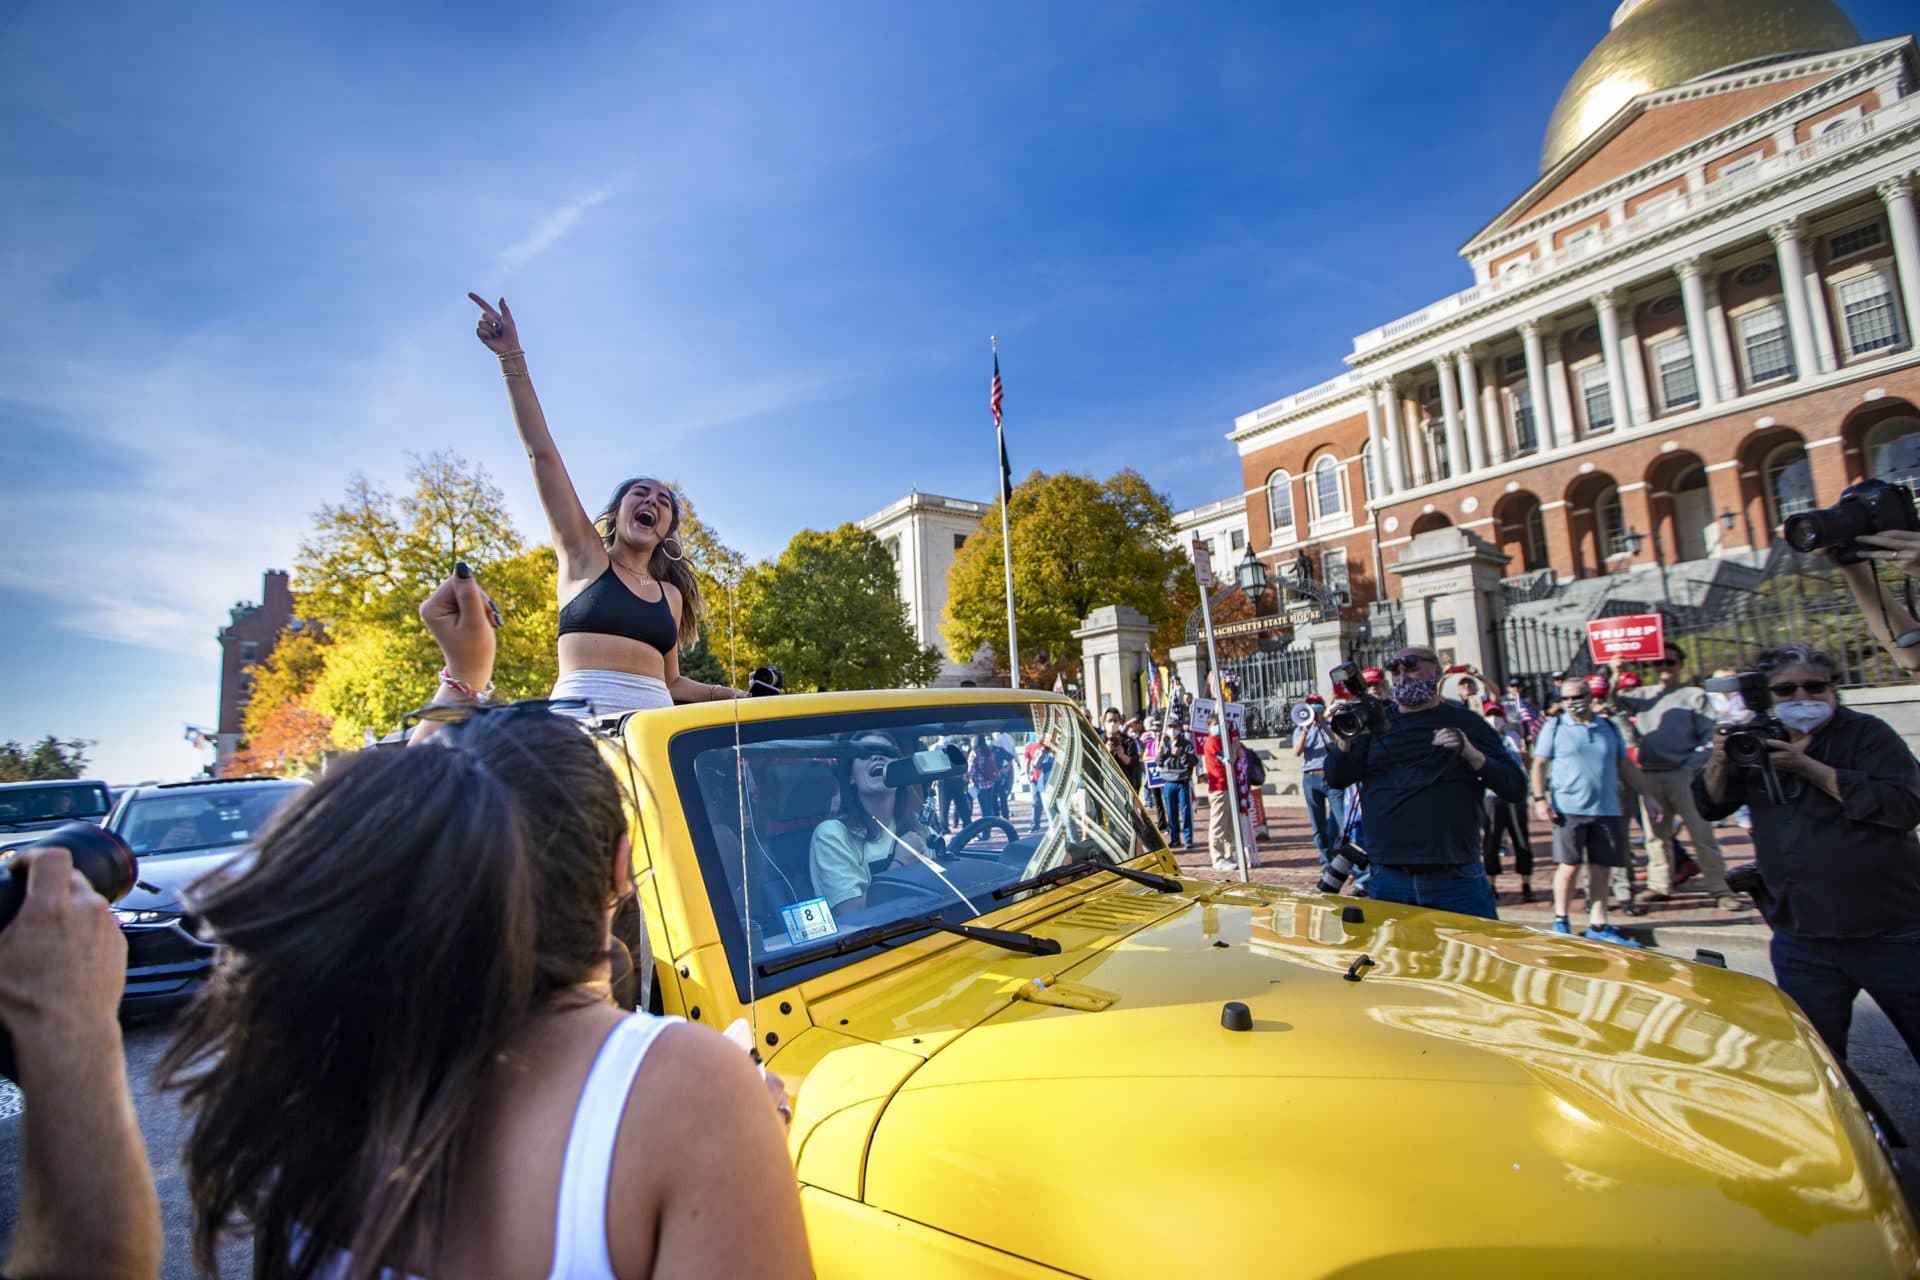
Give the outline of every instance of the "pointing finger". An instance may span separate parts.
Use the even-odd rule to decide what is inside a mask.
[[[475,293],[470,291],[468,297],[478,305],[487,316],[492,317],[496,315],[492,306],[484,299]]]

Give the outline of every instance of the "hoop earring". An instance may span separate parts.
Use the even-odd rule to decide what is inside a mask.
[[[683,548],[676,537],[669,536],[661,541],[658,545],[658,550],[669,559],[675,562],[684,562],[685,558]],[[673,544],[674,550],[668,550],[668,543]]]

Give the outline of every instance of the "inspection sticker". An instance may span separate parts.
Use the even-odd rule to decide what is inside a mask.
[[[837,934],[837,925],[827,900],[821,896],[781,908],[781,914],[789,940],[796,945]]]

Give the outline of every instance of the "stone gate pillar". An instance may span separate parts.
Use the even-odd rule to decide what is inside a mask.
[[[1310,647],[1314,657],[1314,691],[1331,700],[1333,694],[1328,672],[1335,666],[1345,661],[1351,650],[1357,624],[1338,619],[1304,624],[1296,629],[1295,646]]]
[[[1153,626],[1139,611],[1123,605],[1098,607],[1082,620],[1082,626],[1072,633],[1082,644],[1082,686],[1087,709],[1095,719],[1109,706],[1118,708],[1124,716],[1142,711],[1136,678],[1145,672]]]
[[[1208,670],[1203,645],[1183,645],[1174,647],[1169,654],[1170,662],[1185,692],[1196,697],[1202,697]]]
[[[1502,679],[1498,628],[1506,610],[1500,582],[1511,558],[1469,531],[1448,527],[1417,535],[1388,569],[1400,578],[1408,644],[1432,647],[1444,665],[1457,662],[1475,666],[1493,680]]]

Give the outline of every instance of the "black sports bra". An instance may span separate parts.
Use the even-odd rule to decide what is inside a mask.
[[[674,648],[679,633],[662,583],[658,583],[662,597],[657,601],[648,601],[640,597],[621,580],[610,563],[608,568],[561,609],[558,618],[558,634],[583,633],[612,635],[637,641],[654,648],[664,656]]]

